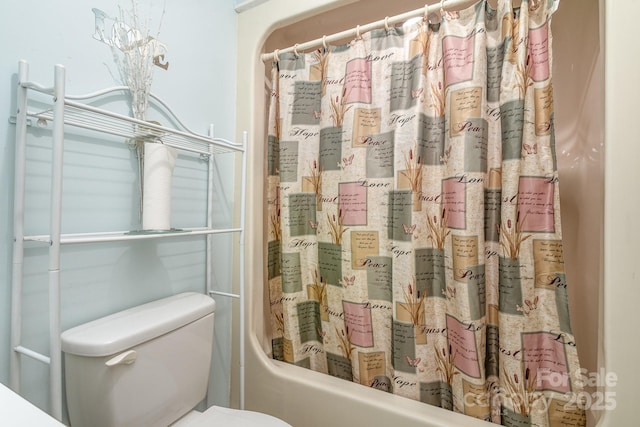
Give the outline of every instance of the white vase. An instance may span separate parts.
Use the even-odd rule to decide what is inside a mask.
[[[171,147],[158,143],[145,143],[144,152],[144,170],[143,205],[142,226],[144,230],[165,231],[171,229],[171,203],[172,181],[173,170],[177,156],[177,150]]]

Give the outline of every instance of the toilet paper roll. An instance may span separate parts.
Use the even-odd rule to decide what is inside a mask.
[[[171,227],[171,202],[172,180],[173,171],[177,155],[177,150],[171,147],[158,143],[145,143],[144,154],[144,169],[143,210],[142,225],[144,230],[169,230]]]

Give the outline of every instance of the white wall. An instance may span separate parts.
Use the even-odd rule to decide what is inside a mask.
[[[636,303],[640,298],[640,269],[638,243],[640,239],[640,223],[637,218],[640,210],[640,193],[638,189],[640,148],[636,131],[638,104],[640,97],[640,85],[637,80],[640,73],[640,59],[637,54],[637,18],[640,13],[640,2],[633,0],[602,0],[601,4],[604,8],[606,34],[605,39],[605,72],[606,80],[605,103],[605,138],[607,142],[605,172],[605,205],[604,254],[605,287],[602,295],[604,308],[603,321],[603,355],[606,371],[616,373],[618,379],[616,385],[607,387],[607,392],[615,394],[617,409],[604,414],[602,426],[637,425],[638,403],[638,384],[640,380],[640,372],[637,367],[640,348],[637,331],[640,323],[640,312]]]
[[[94,16],[91,9],[96,7],[113,16],[118,14],[117,4],[129,9],[129,0],[69,0],[62,2],[23,0],[19,2],[3,2],[0,15],[0,155],[0,382],[7,384],[9,380],[10,336],[10,313],[13,225],[13,187],[15,126],[8,123],[8,117],[15,114],[15,89],[18,60],[25,59],[30,63],[30,79],[50,87],[53,82],[53,65],[60,63],[67,67],[67,91],[73,95],[121,84],[111,76],[117,73],[108,47],[92,38],[94,31]],[[215,124],[216,136],[235,140],[236,21],[235,0],[185,0],[181,1],[139,0],[140,17],[151,17],[151,30],[155,34],[164,4],[165,12],[158,39],[167,45],[170,65],[167,71],[156,68],[152,90],[170,105],[187,126],[197,132],[206,133],[210,123]],[[178,292],[204,289],[203,241],[177,240],[148,243],[88,245],[65,248],[62,258],[62,323],[63,329],[120,309]],[[87,136],[78,133],[67,141],[69,166],[65,171],[65,188],[63,230],[83,231],[135,229],[138,225],[135,161],[133,154],[123,145],[86,144]],[[46,232],[48,223],[49,157],[48,133],[30,128],[28,140],[26,233]],[[25,264],[25,343],[37,350],[47,353],[46,249],[28,249]],[[179,159],[180,169],[174,183],[174,227],[204,225],[202,192],[205,187],[203,164],[196,159]],[[24,394],[37,405],[47,410],[47,371],[39,362],[27,361],[22,386]],[[229,250],[216,256],[216,282],[229,281]],[[220,303],[216,321],[223,326],[228,318],[224,313],[228,305]],[[228,217],[225,194],[220,193],[219,218]],[[213,393],[218,401],[227,397],[225,386]]]

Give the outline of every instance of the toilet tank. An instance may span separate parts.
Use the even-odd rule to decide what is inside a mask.
[[[67,330],[61,336],[64,358],[67,406],[72,427],[143,426],[166,426],[190,411],[205,397],[208,383],[212,350],[215,301],[206,295],[195,293],[184,293],[135,307]]]

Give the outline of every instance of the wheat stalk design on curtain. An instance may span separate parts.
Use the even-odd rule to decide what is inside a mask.
[[[420,23],[366,33],[349,44],[306,54],[282,54],[274,66],[268,149],[268,289],[272,309],[273,357],[281,360],[385,391],[508,426],[556,426],[568,420],[575,425],[585,425],[585,412],[571,403],[581,388],[578,357],[570,325],[562,249],[559,196],[553,126],[551,19],[550,2],[524,1],[519,9],[513,9],[510,0],[500,0],[495,11],[484,0],[460,12],[446,13],[439,25]]]

